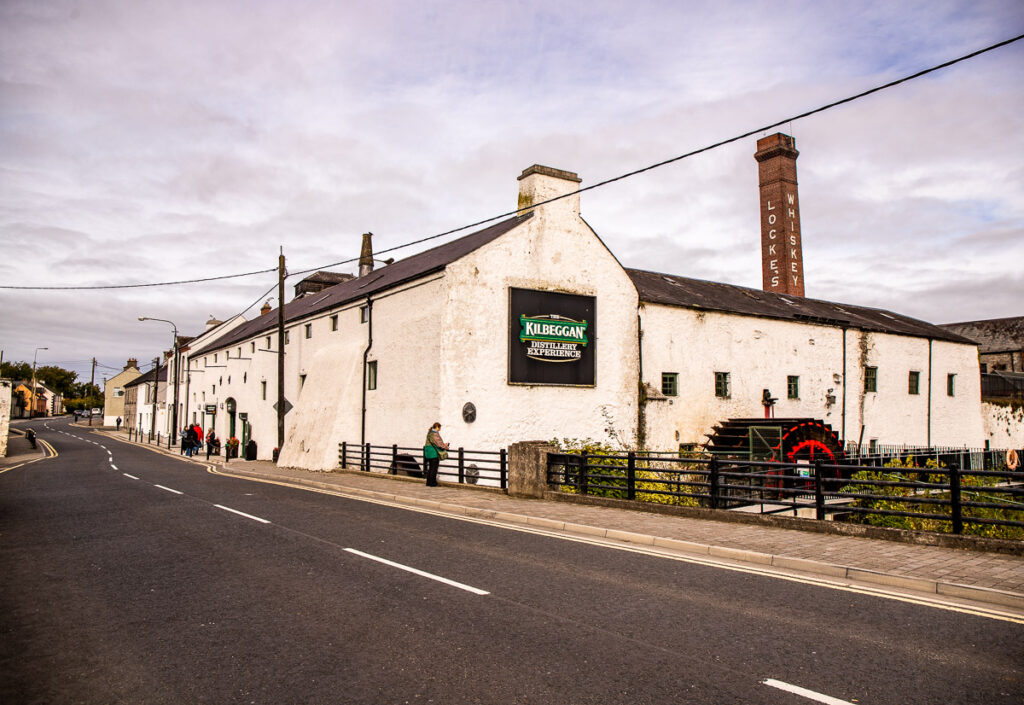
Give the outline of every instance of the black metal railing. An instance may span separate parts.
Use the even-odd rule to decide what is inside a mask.
[[[338,448],[338,466],[344,469],[353,469],[383,473],[423,477],[424,461],[422,447],[403,447],[396,445],[378,445],[341,442]],[[460,448],[449,450],[447,458],[439,463],[438,480],[450,482],[497,487],[507,490],[508,474],[507,450],[503,449],[496,451],[482,451]]]
[[[850,465],[783,463],[713,458],[675,458],[630,452],[618,454],[554,453],[548,454],[548,482],[565,492],[655,503],[771,514],[788,514],[821,520],[832,519],[903,528],[1024,538],[1024,472],[1008,470],[1004,462],[988,469],[964,470],[955,462],[946,467],[885,467]],[[1010,527],[999,531],[992,527]]]

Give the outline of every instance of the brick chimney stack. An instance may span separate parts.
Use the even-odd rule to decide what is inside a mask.
[[[804,297],[804,270],[803,266],[796,167],[797,152],[794,137],[779,133],[757,140],[757,150],[754,156],[758,163],[760,200],[763,291]]]
[[[359,276],[362,277],[372,272],[374,267],[373,261],[372,238],[372,233],[368,233],[363,234],[362,239],[361,253],[359,260]]]

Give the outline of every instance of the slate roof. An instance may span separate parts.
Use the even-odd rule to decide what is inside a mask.
[[[726,313],[838,326],[847,326],[861,330],[929,338],[972,345],[973,341],[945,328],[889,311],[801,297],[776,294],[757,289],[672,275],[633,269],[625,269],[638,291],[640,300],[644,302]]]
[[[298,320],[335,307],[363,299],[367,296],[402,284],[443,269],[449,264],[488,244],[529,219],[531,213],[508,219],[484,229],[377,269],[365,276],[351,279],[285,304],[284,309],[285,323]],[[232,346],[276,328],[278,317],[276,310],[242,324],[229,333],[192,353],[196,356]]]
[[[986,354],[1017,352],[1024,350],[1024,316],[945,324],[940,327],[974,341],[980,345],[980,352]]]

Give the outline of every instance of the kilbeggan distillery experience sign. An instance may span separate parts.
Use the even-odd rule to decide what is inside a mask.
[[[595,382],[595,334],[596,297],[514,288],[510,288],[509,345],[509,382],[513,384],[537,384],[593,386]]]

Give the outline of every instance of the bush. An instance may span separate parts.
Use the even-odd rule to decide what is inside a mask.
[[[944,533],[951,533],[953,529],[951,519],[952,509],[950,505],[918,503],[904,499],[916,496],[949,501],[951,494],[941,486],[949,483],[949,475],[944,472],[926,472],[943,467],[933,459],[928,459],[922,471],[910,460],[903,462],[897,459],[885,464],[889,471],[863,471],[853,474],[850,483],[842,488],[841,493],[873,494],[876,498],[854,500],[851,506],[877,510],[905,512],[911,516],[855,513],[849,521],[875,526]],[[1024,539],[1024,528],[970,522],[972,518],[1024,521],[1024,510],[983,507],[962,507],[963,534],[1006,539]],[[961,500],[968,501],[1008,502],[1004,496],[987,496],[978,490],[998,483],[1000,478],[974,475],[961,475]],[[865,484],[859,482],[893,481],[919,483],[917,487]],[[913,514],[938,514],[949,518],[937,519]]]

